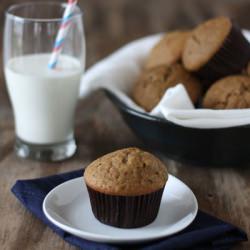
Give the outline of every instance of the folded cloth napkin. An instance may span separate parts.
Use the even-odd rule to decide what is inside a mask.
[[[195,220],[190,226],[181,232],[175,235],[155,241],[134,245],[130,245],[130,249],[154,249],[158,250],[163,249],[228,249],[234,244],[238,242],[247,240],[246,234],[240,229],[232,225],[222,221],[203,212],[199,211]],[[127,245],[118,245],[94,242],[82,239],[72,235],[66,232],[54,225],[49,221],[48,221],[43,212],[42,207],[43,201],[48,192],[58,185],[68,180],[82,176],[84,170],[78,170],[78,171],[30,180],[19,180],[12,188],[13,193],[26,208],[67,242],[82,249],[95,250],[97,249],[102,250],[127,249]]]
[[[117,95],[123,102],[131,108],[141,112],[146,112],[132,101],[129,95],[136,79],[140,73],[143,67],[143,64],[151,48],[158,42],[162,35],[163,34],[157,34],[131,42],[90,68],[84,75],[82,79],[80,93],[82,97],[99,88],[105,88]],[[174,94],[175,99],[166,93],[163,97],[163,101],[158,104],[155,110],[148,114],[163,118],[181,126],[197,128],[223,128],[236,126],[250,124],[250,109],[232,110],[221,110],[199,109],[190,108],[190,99],[183,89],[177,88],[177,90],[171,90]],[[244,31],[246,37],[250,42],[250,32]],[[171,103],[174,99],[179,101]],[[179,103],[180,105],[174,106]]]

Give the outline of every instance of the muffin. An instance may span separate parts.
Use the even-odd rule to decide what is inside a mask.
[[[235,75],[233,76],[229,76],[222,79],[216,82],[210,87],[205,95],[203,102],[203,107],[213,109],[231,109],[250,108],[250,77],[241,75]]]
[[[220,17],[211,19],[199,25],[192,31],[185,44],[182,57],[183,65],[188,71],[195,72],[201,77],[205,79],[216,80],[222,77],[229,75],[240,73],[247,64],[250,57],[250,45],[238,27],[234,25],[230,19],[226,17]]]
[[[188,36],[190,32],[188,31],[174,31],[168,33],[164,35],[162,39],[153,47],[145,64],[145,68],[150,68],[155,67],[161,65],[170,65],[177,62],[181,60],[184,45]]]
[[[91,163],[86,169],[84,173],[84,179],[87,187],[94,216],[102,223],[117,227],[126,228],[132,228],[144,226],[152,222],[157,217],[162,195],[168,176],[167,170],[165,166],[161,161],[151,154],[143,151],[137,148],[126,148],[105,155]]]
[[[132,96],[135,102],[142,107],[147,111],[151,111],[159,102],[167,89],[175,86],[180,83],[184,85],[192,101],[195,103],[197,102],[200,96],[201,92],[201,86],[198,80],[185,70],[181,65],[177,63],[170,66],[165,66],[161,65],[147,70],[143,72],[135,84],[132,92]]]

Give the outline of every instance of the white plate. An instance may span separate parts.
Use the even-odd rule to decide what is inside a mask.
[[[170,175],[164,191],[160,208],[158,215],[154,222],[144,227],[132,229],[121,229],[103,224],[96,219],[93,214],[91,208],[88,193],[82,177],[77,178],[66,182],[54,188],[45,198],[43,204],[43,210],[47,218],[58,227],[78,237],[98,242],[115,243],[128,243],[152,240],[172,235],[186,228],[195,218],[198,210],[198,206],[196,198],[191,190],[182,182],[175,177]]]

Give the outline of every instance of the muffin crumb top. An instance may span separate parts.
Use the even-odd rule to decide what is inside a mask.
[[[151,68],[162,65],[170,65],[177,62],[181,60],[183,49],[186,41],[190,33],[190,31],[178,30],[170,32],[169,32],[164,35],[160,40],[152,49],[147,59],[145,66],[145,68]]]
[[[220,109],[231,109],[250,108],[250,77],[242,75],[233,75],[221,79],[214,83],[208,90],[204,98],[203,103],[203,108]]]
[[[168,88],[173,87],[180,83],[184,85],[193,103],[197,102],[200,96],[201,92],[201,85],[198,79],[196,79],[193,75],[186,71],[180,63],[176,63],[169,66],[166,65],[162,65],[143,71],[135,83],[134,87],[132,91],[132,96],[135,102],[149,112],[157,105],[165,93]]]
[[[230,32],[232,27],[232,23],[230,19],[226,17],[217,17],[204,22],[198,25],[191,33],[186,42],[183,52],[182,60],[184,65],[187,70],[194,71],[198,70],[212,58],[221,47],[226,39]]]
[[[136,148],[125,148],[127,149],[118,150],[103,156],[91,163],[85,170],[84,177],[86,184],[96,191],[112,195],[131,196],[147,194],[158,190],[164,187],[168,177],[167,168],[158,158],[149,153]]]

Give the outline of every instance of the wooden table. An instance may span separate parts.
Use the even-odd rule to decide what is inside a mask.
[[[61,239],[24,208],[11,193],[10,189],[17,179],[29,179],[59,173],[84,167],[98,157],[113,150],[130,146],[143,146],[140,142],[125,124],[117,111],[102,93],[96,93],[84,100],[79,101],[76,118],[76,136],[78,143],[78,152],[73,158],[62,163],[43,163],[17,158],[13,152],[14,134],[13,116],[6,92],[3,74],[1,71],[0,86],[0,226],[0,249],[7,250],[39,249],[43,250],[66,249],[76,249]],[[88,66],[107,55],[115,49],[129,41],[148,34],[183,27],[189,27],[213,15],[227,14],[236,19],[245,28],[250,28],[250,19],[249,15],[250,3],[246,0],[232,1],[234,0],[215,1],[147,0],[128,1],[124,0],[84,0],[79,2],[85,13],[85,25],[87,41],[87,56]],[[250,170],[229,167],[223,169],[194,167],[183,165],[165,158],[169,171],[189,185],[196,195],[201,209],[243,228],[249,235],[250,231]],[[2,0],[0,7],[1,14],[6,7],[12,3],[21,1],[14,1]],[[235,249],[250,249],[250,243],[245,243],[236,247]],[[2,34],[3,20],[3,15],[1,15],[0,34]]]

